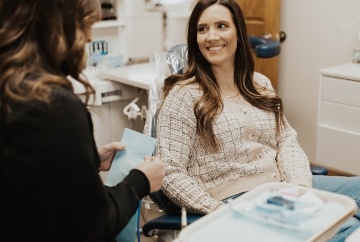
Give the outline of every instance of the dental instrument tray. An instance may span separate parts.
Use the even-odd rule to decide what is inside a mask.
[[[246,241],[267,241],[286,242],[290,241],[295,242],[326,241],[332,237],[340,228],[341,224],[348,218],[355,214],[357,210],[357,205],[351,198],[346,196],[287,183],[275,182],[277,183],[268,183],[260,186],[235,199],[216,211],[203,217],[186,227],[181,231],[177,240],[179,242],[192,242],[205,241],[210,242],[225,241],[229,242]]]

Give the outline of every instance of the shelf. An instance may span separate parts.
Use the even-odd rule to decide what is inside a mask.
[[[360,80],[360,64],[358,63],[348,63],[340,65],[324,68],[320,70],[320,73],[325,76],[333,77],[338,78],[350,80],[359,82]]]
[[[108,28],[120,27],[124,27],[125,26],[125,22],[124,21],[116,20],[107,20],[109,21],[104,21],[98,22],[93,25],[93,29]]]

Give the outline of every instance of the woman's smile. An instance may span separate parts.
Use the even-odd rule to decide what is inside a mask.
[[[215,46],[207,47],[208,50],[213,52],[217,52],[221,50],[226,46],[224,45],[220,45],[222,46]]]

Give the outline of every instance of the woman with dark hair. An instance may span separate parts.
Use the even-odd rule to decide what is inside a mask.
[[[95,91],[81,73],[86,63],[85,44],[91,40],[91,27],[100,17],[100,8],[98,0],[0,0],[0,168],[0,241],[114,241],[115,236],[122,230],[136,211],[140,199],[150,193],[160,189],[164,172],[162,163],[158,158],[149,157],[129,173],[120,184],[113,187],[104,186],[97,172],[103,170],[108,170],[116,152],[125,148],[122,144],[116,142],[97,148],[93,136],[93,128],[90,115],[86,107],[74,93],[72,83],[66,78],[69,76],[81,83],[87,91],[87,100]]]
[[[184,207],[191,213],[207,214],[221,207],[227,199],[236,197],[262,184],[270,182],[284,182],[336,192],[351,196],[359,203],[360,197],[358,192],[354,193],[355,189],[360,183],[359,177],[350,178],[346,177],[312,176],[308,159],[297,141],[297,133],[289,124],[284,115],[282,99],[276,95],[268,78],[261,74],[254,72],[254,63],[248,39],[244,17],[238,4],[233,0],[200,0],[195,6],[188,22],[188,68],[185,73],[168,77],[164,84],[164,99],[158,116],[157,133],[158,142],[157,154],[164,163],[166,173],[162,189],[165,195],[179,207]],[[357,227],[360,223],[356,219]]]

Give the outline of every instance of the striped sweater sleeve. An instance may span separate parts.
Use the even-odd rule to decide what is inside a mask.
[[[223,204],[210,196],[193,178],[189,176],[187,170],[189,159],[196,135],[196,119],[193,110],[194,103],[199,92],[190,86],[185,86],[181,87],[176,85],[164,101],[158,117],[157,132],[158,142],[157,151],[157,155],[161,158],[164,163],[166,173],[163,184],[162,189],[165,195],[169,197],[172,201],[180,207],[184,207],[190,212],[195,213],[206,214],[214,211]]]

